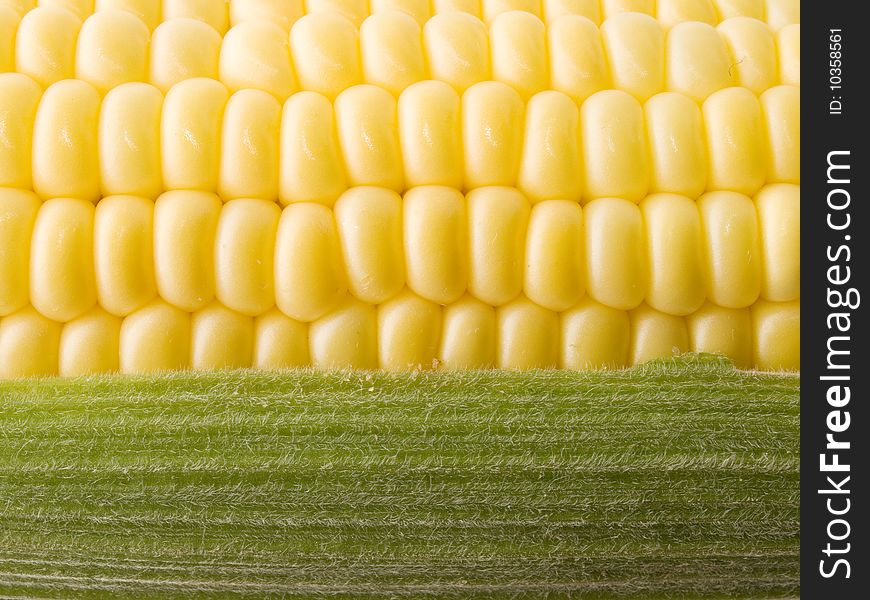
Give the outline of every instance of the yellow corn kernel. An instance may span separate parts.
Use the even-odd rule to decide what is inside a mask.
[[[526,240],[524,291],[530,300],[543,307],[558,312],[565,310],[576,304],[585,293],[584,231],[582,211],[577,203],[565,200],[548,200],[532,206]]]
[[[223,39],[219,55],[219,78],[232,92],[248,88],[258,89],[269,93],[282,102],[297,89],[290,53],[290,48],[286,32],[275,24],[265,21],[248,21],[235,26],[227,32]]]
[[[358,187],[346,191],[336,203],[334,209],[344,263],[347,269],[349,288],[352,294],[364,302],[378,305],[398,293],[405,284],[402,233],[402,203],[399,195],[389,189],[370,187]]]
[[[606,90],[597,93],[588,98],[581,107],[582,156],[584,171],[584,201],[611,196],[638,202],[647,194],[650,176],[650,169],[645,136],[643,111],[637,100],[625,92],[616,90]]]
[[[215,294],[218,300],[228,308],[248,316],[263,314],[274,305],[274,258],[277,230],[281,212],[274,202],[249,197],[230,201],[222,208],[216,229],[215,260]]]
[[[395,98],[383,89],[372,85],[364,84],[347,89],[336,98],[335,109],[338,138],[344,160],[350,186],[378,186],[401,192],[404,187],[403,171],[398,131],[397,104]]]
[[[587,279],[587,292],[595,301],[620,309],[633,309],[641,303],[647,290],[648,265],[645,253],[644,225],[640,209],[632,202],[615,198],[602,198],[590,202],[585,208],[585,247],[584,251]]]
[[[775,184],[764,187],[755,198],[760,233],[761,269],[761,297],[766,300],[782,302],[800,299],[800,186],[788,184]]]
[[[462,96],[462,127],[465,189],[472,189],[485,186],[515,186],[521,156],[523,131],[524,105],[518,93],[512,88],[500,82],[487,81],[473,85]]]
[[[117,195],[104,198],[97,205],[94,221],[94,261],[98,301],[105,310],[117,316],[125,316],[137,310],[155,298],[157,294],[154,267],[153,232],[154,216],[154,205],[152,201],[141,197]]]
[[[676,93],[664,92],[648,100],[644,106],[646,128],[651,158],[650,192],[673,192],[695,199],[704,192],[707,178],[707,158],[701,109],[688,97]]]
[[[332,211],[323,205],[311,203],[296,203],[285,208],[279,222],[275,250],[274,268],[276,304],[283,313],[296,320],[306,322],[316,320],[335,307],[347,293],[347,278],[342,260],[336,223]]]
[[[45,316],[56,321],[65,322],[74,319],[88,311],[96,302],[96,291],[93,254],[94,205],[89,202],[71,198],[59,198],[46,201],[40,208],[34,224],[31,243],[30,266],[30,296],[32,305]]]
[[[684,22],[676,26],[668,33],[666,55],[667,90],[687,95],[697,102],[703,102],[711,93],[736,84],[736,77],[732,75],[731,57],[722,37],[716,29],[706,23],[692,22]]]
[[[477,298],[493,306],[503,305],[515,298],[522,290],[526,232],[530,213],[529,201],[514,188],[498,187],[485,187],[472,190],[467,197],[470,266],[468,282],[468,291]]]
[[[258,317],[254,321],[254,344],[252,366],[257,369],[282,369],[307,366],[310,362],[309,353],[308,325],[292,319],[286,316],[275,308],[267,313]]]
[[[131,82],[112,89],[104,97],[100,111],[98,133],[99,171],[103,195],[128,194],[155,199],[163,189],[160,153],[160,130],[163,96],[157,88],[145,83]]]
[[[457,300],[464,292],[466,288],[468,266],[467,227],[465,200],[461,193],[453,188],[438,186],[423,186],[410,189],[405,195],[403,203],[403,235],[408,287],[419,296],[440,304],[447,304]]]
[[[77,80],[64,80],[50,86],[43,95],[36,113],[33,132],[32,174],[34,191],[43,198],[66,196],[96,202],[100,195],[99,164],[97,142],[98,117],[100,106],[100,95],[90,84]]]
[[[405,290],[378,307],[377,315],[378,323],[378,344],[379,364],[381,368],[393,371],[427,369],[435,367],[441,333],[442,320],[441,309],[437,304],[419,297],[409,290]]]
[[[560,326],[560,367],[574,370],[611,369],[623,368],[627,364],[630,342],[630,329],[628,312],[602,305],[587,297],[568,311],[561,313]]]
[[[777,64],[775,43],[773,34],[766,24],[753,18],[743,17],[735,17],[724,21],[718,25],[717,29],[723,37],[730,52],[732,71],[740,85],[758,94],[777,83]]]
[[[691,352],[703,352],[723,355],[733,361],[738,368],[745,369],[752,365],[752,329],[749,308],[736,309],[717,306],[708,302],[697,311],[686,318],[689,334]]]
[[[781,83],[789,85],[800,86],[800,24],[794,24],[783,27],[777,34],[776,44],[778,52],[778,69],[779,79]]]
[[[322,205],[305,203],[291,205],[284,209],[279,225],[275,250],[275,291],[278,308],[287,315],[299,321],[313,321],[334,308],[347,292],[347,279],[341,259],[341,253],[335,221],[330,210]]]
[[[397,9],[374,13],[364,20],[360,30],[361,61],[365,82],[382,87],[397,97],[407,86],[426,78],[426,67],[422,44],[421,26],[409,15]]]
[[[65,9],[71,12],[81,19],[84,19],[94,12],[94,0],[37,0],[37,6],[42,7],[57,7]]]
[[[221,43],[221,35],[207,24],[194,19],[181,18],[162,22],[153,32],[151,42],[151,51],[149,65],[151,83],[165,93],[174,85],[187,79],[202,77],[215,79],[219,78],[219,58]]]
[[[522,150],[522,156],[518,176],[518,187],[533,202],[551,199],[565,199],[578,202],[582,194],[579,109],[569,97],[557,91],[544,91],[533,96],[526,106],[525,131]]]
[[[216,227],[221,209],[221,202],[215,194],[197,191],[169,191],[157,198],[154,210],[154,257],[157,288],[161,297],[171,304],[189,312],[196,311],[210,303],[214,295],[215,282],[214,265]]]
[[[311,324],[309,330],[309,346],[312,365],[322,369],[373,369],[378,367],[377,318],[375,307],[349,296],[345,301],[334,310]]]
[[[560,331],[559,316],[554,312],[540,306],[521,296],[496,310],[498,335],[497,368],[519,370],[557,368],[559,360],[559,348],[558,343]]]
[[[666,31],[680,24],[686,22],[700,22],[712,25],[716,25],[719,21],[712,0],[656,0],[656,19]]]
[[[655,0],[600,0],[603,21],[623,13],[642,13],[651,16],[655,16]]]
[[[31,10],[37,5],[37,0],[3,0],[3,3],[18,14],[22,15]]]
[[[507,12],[524,12],[537,17],[541,17],[541,0],[481,0],[481,6],[483,15],[483,19],[486,23],[491,24],[500,16]]]
[[[725,20],[734,17],[742,16],[754,18],[758,20],[763,21],[765,17],[765,11],[764,0],[713,0],[721,20]]]
[[[762,256],[759,241],[758,223],[754,203],[745,196],[732,192],[711,192],[698,199],[698,208],[701,218],[705,268],[709,300],[719,306],[730,308],[741,308],[749,306],[758,298],[761,286]]]
[[[15,70],[31,77],[44,88],[58,81],[74,77],[75,73],[75,47],[81,21],[74,13],[63,8],[43,6],[34,9],[24,14],[18,26],[15,44]]]
[[[683,316],[697,310],[704,301],[706,293],[700,216],[694,202],[688,198],[672,194],[654,194],[641,201],[640,207],[645,227],[647,270],[649,274],[649,285],[646,292],[646,301],[652,308],[669,314]]]
[[[689,348],[689,336],[685,319],[657,311],[644,304],[629,312],[631,335],[631,341],[629,353],[629,364],[638,365],[656,359],[672,357],[687,352]]]
[[[216,301],[191,315],[191,368],[198,370],[213,370],[247,368],[251,366],[252,362],[254,339],[253,319],[223,306]]]
[[[721,90],[711,95],[703,104],[703,114],[708,162],[707,191],[728,190],[750,195],[758,191],[765,181],[767,171],[763,128],[760,104],[755,95],[746,88],[733,87]]]
[[[201,21],[211,26],[222,36],[227,32],[229,20],[228,15],[228,2],[224,0],[163,0],[162,10],[163,20],[178,18],[189,18]]]
[[[461,12],[439,12],[428,21],[423,28],[423,41],[428,70],[430,77],[448,83],[460,94],[474,84],[491,79],[491,72],[489,50],[489,35],[486,25],[475,16]]]
[[[280,128],[279,175],[279,200],[285,205],[294,202],[317,202],[331,206],[343,191],[347,188],[343,163],[339,147],[332,104],[323,96],[314,92],[300,92],[290,97],[284,104]]]
[[[430,8],[430,2],[426,1],[412,0],[370,0],[371,13],[375,14],[383,12],[395,10],[403,12],[412,17],[421,28],[432,15]]]
[[[579,15],[566,15],[553,20],[548,27],[548,38],[552,88],[567,94],[577,103],[582,103],[587,97],[610,86],[610,76],[598,28],[593,21]]]
[[[30,77],[17,73],[0,73],[0,187],[8,187],[24,189],[30,189],[32,185],[32,136],[35,119],[42,91],[39,85]]]
[[[60,334],[59,347],[59,375],[69,377],[116,372],[119,368],[119,354],[121,319],[108,313],[99,307],[95,308],[78,318],[65,324]]]
[[[280,27],[284,32],[288,32],[294,23],[305,14],[305,0],[232,0],[229,4],[229,17],[230,25],[234,26],[244,22],[264,20],[270,21]]]
[[[554,21],[559,18],[566,15],[581,16],[586,18],[596,25],[601,22],[601,14],[598,0],[543,0],[544,21],[551,26]]]
[[[190,352],[191,332],[190,315],[178,308],[161,300],[157,299],[126,317],[121,324],[119,361],[121,373],[149,373],[182,370],[190,366]]]
[[[436,16],[442,13],[455,12],[466,13],[477,17],[478,19],[482,17],[482,11],[481,2],[486,0],[431,0],[433,11]]]
[[[223,117],[221,132],[218,190],[224,200],[236,198],[257,198],[273,202],[278,197],[279,181],[279,133],[281,114],[281,106],[270,94],[257,89],[244,89],[233,94],[227,102]]]
[[[770,88],[760,96],[762,118],[767,140],[766,148],[767,152],[768,182],[800,183],[800,88],[784,85]]]
[[[535,15],[525,11],[510,11],[498,15],[490,24],[490,48],[493,79],[509,85],[518,91],[524,100],[549,87],[549,73],[546,28],[543,22]]]
[[[32,192],[21,190],[0,188],[0,283],[0,317],[11,314],[27,305],[29,300],[29,266],[31,237],[40,202]]]
[[[214,192],[217,188],[220,170],[220,143],[223,115],[228,98],[228,91],[222,83],[210,79],[196,78],[182,81],[171,88],[165,97],[162,108],[160,137],[163,180],[166,190],[196,190]]]
[[[650,15],[635,13],[621,13],[606,20],[601,27],[601,34],[613,82],[616,88],[628,92],[642,102],[664,89],[665,77],[665,49],[664,36],[661,26]]]
[[[289,42],[295,70],[301,89],[315,91],[324,95],[333,101],[342,90],[363,82],[357,29],[351,21],[339,14],[328,12],[317,13],[309,12],[295,23],[290,31]]]
[[[10,72],[15,70],[15,44],[16,34],[21,17],[13,7],[5,5],[0,5],[0,73]]]
[[[445,307],[443,313],[443,324],[439,356],[444,369],[485,369],[495,366],[496,346],[496,317],[494,308],[466,294],[460,300]]]
[[[405,183],[408,188],[423,185],[442,185],[462,189],[463,163],[461,140],[460,99],[455,90],[445,83],[438,81],[422,81],[411,85],[398,97],[398,124]]]
[[[305,0],[306,10],[311,14],[334,14],[339,15],[349,20],[354,26],[358,28],[369,14],[369,0]]]
[[[48,319],[29,306],[0,319],[0,379],[56,375],[58,370],[58,355],[61,324]]]
[[[756,369],[767,371],[787,370],[792,371],[800,371],[800,301],[782,302],[768,302],[762,300],[753,305],[751,309],[754,365]]]
[[[161,2],[158,0],[96,0],[95,5],[95,11],[110,10],[123,10],[132,13],[141,19],[145,24],[149,31],[153,31],[158,26],[162,20]],[[234,5],[240,0],[233,0]]]
[[[120,10],[108,10],[95,13],[85,20],[78,35],[75,59],[75,77],[93,84],[102,95],[122,83],[147,80],[150,32],[141,19],[129,12]]]
[[[779,30],[787,25],[800,23],[800,0],[765,0],[766,14],[767,22],[774,31]]]

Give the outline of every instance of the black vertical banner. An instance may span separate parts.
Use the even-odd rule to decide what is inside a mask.
[[[862,2],[805,2],[801,18],[802,90],[802,193],[801,438],[801,585],[803,598],[865,598],[870,588],[870,533],[867,526],[870,440],[869,405],[870,358],[866,303],[870,301],[865,283],[870,264],[866,241],[870,235],[870,97],[867,92],[868,33],[861,23],[868,4]]]

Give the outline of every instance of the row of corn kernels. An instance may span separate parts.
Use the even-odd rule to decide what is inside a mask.
[[[639,12],[654,16],[666,29],[685,21],[698,21],[714,24],[731,17],[746,16],[766,21],[775,31],[787,25],[800,22],[800,0],[280,0],[0,0],[0,6],[5,5],[21,15],[37,6],[59,6],[69,9],[83,20],[95,11],[118,9],[136,14],[152,31],[161,21],[181,17],[202,20],[223,35],[230,26],[250,20],[266,19],[287,30],[306,13],[331,11],[338,12],[358,26],[371,14],[393,9],[403,11],[417,20],[422,25],[434,14],[456,11],[471,14],[489,23],[501,13],[513,10],[529,11],[547,22],[566,14],[585,16],[596,23],[622,12]]]
[[[531,13],[517,11],[501,14],[489,27],[469,14],[453,12],[432,17],[422,29],[413,18],[400,11],[380,12],[366,19],[360,30],[338,13],[313,13],[298,20],[289,34],[266,20],[247,21],[233,27],[224,37],[203,22],[184,18],[165,21],[151,35],[142,20],[126,11],[100,11],[82,23],[71,12],[51,6],[29,11],[16,25],[17,14],[0,15],[0,31],[7,30],[14,39],[0,45],[0,71],[17,71],[28,75],[45,87],[57,81],[74,77],[91,83],[102,93],[128,81],[150,82],[165,92],[177,82],[194,77],[220,78],[231,91],[250,88],[271,92],[281,102],[298,90],[318,91],[333,100],[343,90],[360,83],[378,84],[396,95],[414,82],[430,79],[445,81],[461,92],[479,81],[498,80],[515,88],[524,99],[549,88],[564,92],[577,102],[602,89],[622,89],[643,101],[661,91],[677,91],[701,102],[715,90],[741,85],[758,94],[780,83],[800,85],[799,24],[788,27],[776,34],[764,23],[746,16],[729,19],[715,27],[701,22],[684,22],[666,33],[652,17],[638,13],[623,13],[606,21],[600,28],[583,16],[562,16],[546,26]]]
[[[72,376],[110,372],[141,373],[172,370],[241,368],[276,369],[310,366],[326,369],[350,368],[402,370],[423,368],[472,369],[498,368],[511,369],[555,368],[582,369],[620,368],[689,351],[719,353],[732,359],[738,367],[765,370],[800,370],[800,302],[776,303],[761,301],[746,309],[729,309],[707,304],[686,318],[663,314],[643,305],[631,311],[613,309],[587,299],[559,315],[522,297],[496,309],[468,295],[443,308],[406,290],[384,304],[373,306],[350,298],[312,324],[296,321],[275,310],[253,319],[214,302],[191,315],[158,299],[123,319],[96,308],[66,325],[49,320],[28,306],[0,320],[0,378],[57,375]]]
[[[766,183],[800,183],[800,89],[792,86],[773,87],[758,98],[744,88],[728,88],[714,93],[700,107],[683,95],[663,92],[642,104],[624,92],[611,90],[595,93],[579,107],[567,96],[555,91],[540,92],[525,105],[513,88],[495,81],[471,86],[461,97],[446,84],[432,80],[411,85],[397,100],[380,87],[364,84],[347,89],[333,102],[311,91],[292,95],[282,106],[271,96],[259,90],[242,90],[231,95],[222,83],[208,79],[190,79],[175,85],[165,97],[149,84],[131,83],[114,88],[104,99],[86,82],[68,79],[52,85],[43,94],[37,84],[22,74],[0,74],[0,149],[0,186],[34,190],[42,198],[73,197],[95,202],[103,195],[128,194],[154,198],[164,190],[198,190],[217,193],[225,200],[242,197],[280,200],[283,205],[306,200],[330,205],[349,187],[371,185],[402,191],[419,185],[443,185],[466,190],[493,185],[516,186],[534,202],[547,199],[590,200],[601,197],[620,197],[637,203],[650,192],[676,193],[696,198],[706,190],[729,190],[753,196]]]
[[[711,192],[697,202],[672,194],[649,195],[639,206],[621,199],[601,198],[582,206],[566,200],[544,201],[533,206],[514,188],[484,187],[463,195],[455,189],[436,186],[415,187],[402,196],[383,188],[361,187],[345,191],[333,209],[314,203],[294,203],[281,211],[274,202],[239,198],[223,205],[213,193],[187,191],[166,192],[156,202],[132,196],[107,196],[96,207],[82,200],[60,198],[41,203],[29,192],[0,188],[0,316],[30,304],[49,319],[64,322],[76,319],[99,303],[107,312],[125,317],[158,296],[185,312],[196,312],[216,298],[227,307],[250,316],[262,315],[276,305],[285,315],[306,323],[324,316],[349,294],[371,306],[385,303],[406,287],[427,301],[444,305],[457,301],[466,292],[490,306],[503,306],[523,294],[546,309],[562,313],[586,297],[616,309],[630,310],[645,302],[663,313],[681,316],[696,312],[706,300],[726,308],[746,308],[760,299],[782,302],[800,298],[800,187],[776,183],[763,189],[754,199],[732,192]]]

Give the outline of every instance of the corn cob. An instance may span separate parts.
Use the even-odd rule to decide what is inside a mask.
[[[148,84],[132,83],[113,88],[102,101],[93,86],[79,80],[65,80],[52,85],[41,96],[38,85],[21,74],[0,74],[0,109],[11,118],[5,144],[0,149],[0,186],[35,190],[41,198],[74,197],[95,202],[102,195],[129,194],[155,198],[161,190],[197,190],[220,193],[223,198],[255,197],[289,203],[309,200],[331,205],[346,188],[364,185],[386,187],[399,192],[421,185],[443,185],[468,190],[491,185],[516,186],[534,202],[549,199],[589,200],[613,196],[638,202],[648,193],[670,192],[695,198],[705,191],[726,190],[753,195],[766,183],[799,183],[799,88],[778,85],[757,98],[744,88],[726,88],[711,95],[701,107],[679,93],[661,93],[642,105],[624,91],[608,90],[596,93],[578,108],[567,96],[555,91],[539,92],[526,105],[512,88],[495,81],[471,86],[461,97],[444,83],[428,81],[410,86],[396,102],[384,89],[364,84],[344,91],[332,106],[326,98],[307,91],[293,96],[281,107],[271,96],[256,90],[241,90],[232,95],[217,81],[199,78],[179,83],[165,97]]]
[[[599,26],[583,16],[563,14],[546,25],[531,12],[511,11],[499,14],[489,26],[468,13],[448,12],[431,17],[422,28],[414,19],[398,9],[378,12],[362,21],[359,31],[353,22],[336,12],[313,12],[296,21],[289,34],[273,22],[260,19],[240,22],[223,35],[206,23],[184,16],[166,20],[149,35],[147,24],[131,12],[120,10],[99,11],[82,22],[70,11],[46,5],[26,13],[17,26],[15,12],[8,9],[0,27],[10,32],[5,49],[0,48],[0,72],[13,70],[29,75],[43,87],[73,76],[93,84],[101,94],[125,82],[149,82],[165,92],[176,83],[195,76],[221,80],[231,92],[244,88],[264,89],[282,102],[297,90],[317,91],[332,99],[345,89],[359,83],[375,83],[397,96],[409,85],[427,79],[444,80],[461,93],[473,84],[492,79],[513,86],[524,100],[547,88],[564,92],[578,103],[602,89],[622,89],[643,101],[662,91],[678,91],[700,102],[716,91],[737,84],[759,94],[780,83],[799,85],[799,25],[789,25],[776,34],[768,25],[749,17],[732,17],[715,26],[699,21],[683,22],[670,29],[644,13],[616,13]]]
[[[340,14],[358,26],[370,15],[389,10],[399,10],[413,17],[421,26],[434,15],[450,12],[463,12],[474,16],[489,24],[502,13],[515,10],[528,12],[548,23],[562,15],[580,15],[600,24],[605,19],[624,12],[636,12],[653,16],[667,28],[686,21],[697,21],[714,25],[727,18],[745,16],[767,22],[775,31],[800,21],[800,5],[796,0],[486,0],[38,0],[0,0],[21,15],[37,6],[59,6],[67,9],[83,20],[95,12],[106,10],[124,10],[142,19],[151,31],[163,21],[179,17],[196,19],[208,24],[222,35],[231,27],[246,21],[269,20],[288,32],[294,23],[307,13],[334,12]]]
[[[771,184],[752,200],[734,192],[710,192],[695,202],[674,194],[654,194],[637,206],[623,199],[599,198],[582,207],[568,200],[548,200],[532,205],[514,188],[484,187],[463,196],[452,187],[418,186],[401,197],[387,188],[357,187],[344,192],[333,210],[315,203],[293,203],[281,212],[272,201],[238,198],[222,206],[216,194],[188,191],[166,192],[155,203],[132,196],[108,196],[97,205],[65,197],[40,204],[32,193],[10,190],[0,192],[4,293],[0,300],[0,349],[7,376],[55,372],[58,352],[62,374],[76,374],[98,368],[129,370],[313,364],[322,367],[414,368],[422,366],[527,368],[624,366],[672,353],[673,349],[723,352],[742,367],[797,368],[794,339],[799,335],[799,190],[793,184]],[[287,345],[283,363],[276,344]]]
[[[726,355],[741,368],[799,369],[799,69],[762,59],[726,81],[720,76],[732,50],[698,61],[688,55],[707,44],[723,50],[711,2],[399,0],[249,0],[212,15],[206,1],[95,0],[94,8],[140,8],[140,16],[101,9],[76,35],[75,79],[39,83],[24,73],[0,73],[0,409],[4,506],[1,595],[251,595],[549,595],[794,595],[797,589],[797,378],[736,372],[726,360],[690,356],[608,373],[453,371],[460,369],[616,369],[692,350]],[[477,11],[491,27],[460,11],[439,15],[475,24],[487,51],[465,71],[431,35],[423,52],[418,24],[445,6]],[[302,42],[303,53],[343,27],[363,40],[336,60],[293,62],[287,30],[304,8],[329,26]],[[768,53],[769,30],[755,23],[735,28],[734,52]],[[4,378],[117,372],[161,375],[11,382]],[[14,64],[13,29],[0,4],[0,57]],[[253,18],[225,30],[239,10],[284,10],[284,23]],[[775,51],[797,56],[795,24],[780,30]],[[438,374],[314,372],[310,369],[454,370]],[[610,12],[606,25],[575,15],[547,18],[553,10]],[[663,21],[706,20],[657,27],[631,10],[656,10]],[[298,372],[164,373],[248,367]],[[449,81],[425,80],[434,56]],[[636,61],[650,43],[667,61]],[[296,73],[307,75],[311,91],[297,91]]]
[[[616,368],[685,350],[723,352],[742,367],[798,368],[799,308],[799,88],[772,84],[800,72],[777,61],[773,35],[753,19],[729,19],[716,31],[702,23],[681,23],[668,32],[668,71],[647,63],[644,78],[633,74],[639,48],[663,46],[661,28],[644,15],[628,12],[605,21],[597,47],[580,48],[579,55],[599,57],[602,88],[583,98],[548,89],[547,64],[571,81],[571,67],[561,68],[553,45],[577,48],[572,26],[598,33],[593,22],[569,16],[553,19],[548,52],[544,25],[529,12],[501,11],[481,38],[506,65],[539,63],[527,72],[491,65],[502,81],[473,81],[490,73],[485,54],[466,83],[414,80],[401,70],[368,70],[401,53],[415,37],[387,36],[408,19],[398,12],[379,11],[361,25],[363,66],[348,77],[358,49],[353,22],[326,10],[298,21],[321,24],[284,42],[274,25],[252,19],[227,33],[220,51],[219,80],[183,77],[165,92],[144,82],[121,83],[90,60],[75,60],[93,81],[62,80],[45,89],[24,74],[0,74],[0,114],[7,142],[0,147],[0,257],[8,257],[0,274],[0,376],[237,367],[484,368]],[[245,78],[279,44],[306,58],[327,31],[339,40],[349,27],[334,73],[306,59],[310,72],[274,69],[253,88]],[[76,43],[99,54],[115,23],[133,22],[140,33],[127,48],[147,44],[147,28],[133,17],[103,10]],[[753,57],[738,75],[743,88],[717,77],[729,54]],[[221,37],[195,19],[178,18],[163,22],[167,43],[181,39],[169,26],[210,31],[216,47]],[[711,32],[723,51],[705,53],[705,63],[688,63],[691,47],[703,47]],[[797,55],[795,25],[780,31],[779,46]],[[325,94],[284,85],[296,75]],[[417,64],[430,63],[445,45],[438,43]],[[684,91],[659,93],[665,79]],[[363,74],[381,85],[352,85]],[[151,71],[173,63],[169,50]]]
[[[281,369],[311,365],[323,369],[349,368],[401,370],[437,368],[458,369],[584,369],[621,368],[688,351],[717,353],[731,358],[738,367],[767,370],[798,369],[800,302],[776,303],[760,300],[749,309],[730,309],[707,304],[684,319],[643,306],[624,312],[587,299],[559,315],[521,297],[497,309],[469,296],[443,308],[406,290],[377,308],[348,296],[336,309],[310,324],[297,321],[274,309],[253,319],[214,302],[191,315],[158,299],[122,319],[96,308],[65,324],[51,321],[29,306],[0,320],[0,375],[5,378],[53,375],[71,376],[110,372],[141,373],[192,368],[204,370],[235,368]]]

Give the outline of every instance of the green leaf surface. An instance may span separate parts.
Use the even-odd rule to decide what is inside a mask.
[[[290,371],[279,373],[245,371],[0,382],[0,596],[41,598],[695,598],[781,598],[799,595],[799,376],[735,371],[724,359],[696,356],[651,363],[631,370],[581,373],[563,371],[412,373]]]

